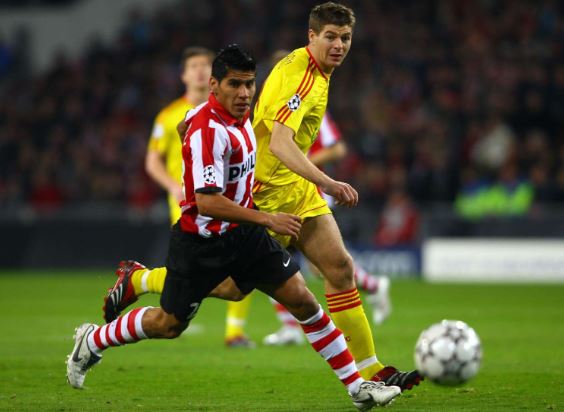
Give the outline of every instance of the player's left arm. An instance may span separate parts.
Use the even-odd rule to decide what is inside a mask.
[[[323,166],[327,164],[335,162],[344,158],[347,153],[347,149],[346,145],[343,141],[339,141],[334,144],[328,147],[324,147],[320,149],[314,153],[308,156],[309,160],[317,167]]]
[[[276,121],[273,126],[269,147],[272,153],[290,170],[320,187],[322,191],[336,198],[338,203],[351,207],[358,203],[358,194],[354,188],[347,183],[335,181],[324,173],[305,156],[294,141],[294,131],[290,128]]]

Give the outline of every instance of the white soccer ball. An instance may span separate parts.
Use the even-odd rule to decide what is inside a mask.
[[[423,376],[436,383],[446,385],[456,385],[464,383],[476,375],[479,369],[482,356],[481,342],[475,330],[462,321],[450,320],[445,320],[432,325],[421,333],[415,347],[415,363],[418,370]]]

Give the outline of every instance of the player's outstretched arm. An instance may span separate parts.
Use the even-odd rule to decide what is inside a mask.
[[[203,215],[226,221],[238,223],[250,223],[264,226],[279,234],[292,236],[297,239],[301,228],[301,220],[298,216],[284,213],[271,214],[240,206],[226,197],[219,193],[196,193],[196,202],[198,206],[199,213]]]
[[[170,175],[166,168],[165,162],[161,155],[158,151],[149,149],[146,154],[145,161],[145,169],[148,175],[164,189],[170,194],[174,196],[178,201],[182,200],[184,196],[181,185]]]
[[[274,122],[269,148],[276,157],[290,170],[317,185],[324,192],[336,198],[338,204],[342,204],[349,207],[356,206],[358,202],[358,194],[354,188],[346,183],[333,180],[313,164],[301,151],[294,141],[294,131],[290,128],[278,122]]]

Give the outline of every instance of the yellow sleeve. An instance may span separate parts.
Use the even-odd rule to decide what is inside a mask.
[[[157,116],[154,122],[153,127],[149,141],[148,146],[148,151],[156,151],[163,155],[165,154],[167,150],[169,145],[167,129],[166,118],[165,114],[162,110]]]
[[[278,68],[272,77],[268,79],[264,89],[268,88],[271,102],[265,102],[263,119],[267,120],[276,121],[292,129],[296,135],[303,119],[307,112],[308,105],[306,101],[307,95],[311,89],[315,80],[312,72],[306,68],[292,73],[292,64],[285,67]]]

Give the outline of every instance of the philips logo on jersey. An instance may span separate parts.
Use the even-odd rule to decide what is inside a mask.
[[[256,153],[252,152],[249,156],[245,162],[235,165],[229,167],[229,177],[228,181],[231,182],[241,179],[245,176],[250,172],[254,170],[256,161]]]
[[[291,97],[289,101],[287,103],[288,108],[293,112],[297,110],[300,106],[302,102],[302,101],[298,93],[295,94],[295,95]]]

